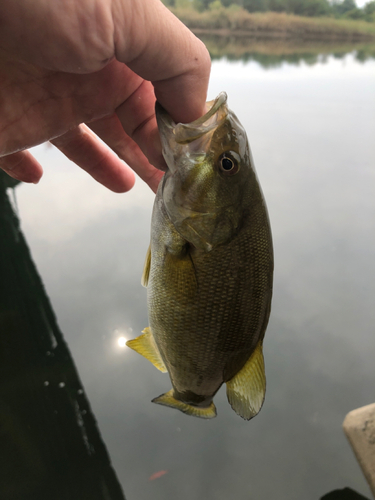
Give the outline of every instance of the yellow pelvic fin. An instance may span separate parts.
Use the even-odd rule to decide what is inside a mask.
[[[193,406],[189,404],[185,403],[174,398],[173,389],[168,392],[158,397],[153,399],[152,402],[180,410],[181,411],[186,414],[206,419],[210,419],[216,417],[216,408],[213,402],[207,407],[201,407]]]
[[[227,396],[229,402],[236,413],[246,420],[249,420],[258,414],[263,404],[265,396],[266,382],[263,353],[262,350],[262,343],[260,340],[257,347],[241,370],[230,380],[226,383],[227,387]]]
[[[168,372],[167,370],[155,342],[150,328],[148,327],[143,330],[143,334],[135,339],[126,342],[126,345],[149,360],[154,366],[164,373]]]
[[[151,245],[149,245],[146,255],[141,281],[142,286],[146,287],[147,289],[149,277],[151,265]]]

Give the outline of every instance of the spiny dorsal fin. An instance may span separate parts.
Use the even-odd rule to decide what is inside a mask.
[[[227,394],[228,400],[234,411],[244,419],[249,420],[258,414],[261,408],[265,397],[266,381],[262,348],[262,343],[260,340],[257,347],[241,370],[230,380],[227,383]]]
[[[146,255],[144,267],[142,275],[141,282],[142,286],[147,287],[148,283],[151,265],[151,245],[149,245]]]
[[[167,369],[162,359],[159,351],[155,343],[153,336],[149,327],[148,327],[143,330],[143,334],[135,339],[126,342],[126,345],[134,350],[143,356],[147,359],[157,368],[164,373],[166,373]]]
[[[153,399],[152,402],[173,408],[177,409],[189,415],[194,416],[201,418],[208,419],[216,417],[216,408],[213,402],[207,407],[199,407],[191,405],[175,399],[173,395],[174,393],[173,389],[168,392],[158,397]]]

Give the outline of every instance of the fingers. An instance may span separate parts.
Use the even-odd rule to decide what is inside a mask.
[[[161,170],[166,170],[166,165],[162,155],[162,149],[156,121],[155,110],[155,99],[154,88],[150,82],[143,81],[128,99],[127,99],[116,109],[116,113],[123,128],[127,135],[136,142],[151,164]]]
[[[129,191],[133,187],[135,180],[135,176],[131,169],[121,161],[115,153],[108,149],[86,125],[82,124],[50,142],[57,147],[62,153],[88,173],[96,180],[111,190],[118,193]]]
[[[119,193],[126,192],[132,188],[135,181],[134,170],[149,186],[155,192],[164,173],[151,165],[137,144],[125,133],[116,114],[93,123],[89,125],[97,134],[113,151],[109,150],[88,127],[84,124],[51,141],[62,153],[88,173],[96,180],[113,191]],[[43,171],[41,166],[29,151],[22,151],[0,158],[0,168],[14,178],[24,182],[37,183],[41,178]],[[133,170],[129,168],[122,160],[126,162]]]
[[[121,122],[117,114],[96,121],[89,124],[90,128],[123,160],[138,174],[140,178],[146,182],[155,193],[159,183],[163,175],[163,172],[155,168],[147,159],[136,142],[129,137],[126,132],[132,135],[134,131],[134,123],[128,120],[125,107],[119,113],[123,122]],[[148,140],[152,142],[151,135],[156,143],[155,149],[149,146],[151,151],[150,155],[154,157],[154,164],[158,164],[160,168],[165,169],[165,164],[161,154],[160,140],[154,135],[158,133],[155,125],[154,130],[149,133],[142,127],[138,127],[139,130],[140,142],[144,143]],[[122,123],[125,125],[126,133],[124,130]],[[150,122],[146,121],[146,125]],[[145,116],[149,115],[146,112]]]
[[[43,173],[42,167],[29,151],[21,151],[6,156],[0,157],[0,168],[2,169],[12,177],[18,180],[29,183],[38,183]]]
[[[139,0],[135,2],[125,2],[121,0],[115,2],[118,10],[114,12],[116,54],[116,58],[125,63],[135,72],[145,79],[151,81],[155,88],[156,97],[176,122],[190,122],[201,116],[204,112],[210,69],[210,58],[208,52],[203,43],[199,40],[158,0]]]

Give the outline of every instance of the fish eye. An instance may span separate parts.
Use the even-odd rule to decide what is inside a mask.
[[[234,155],[228,152],[226,152],[221,155],[219,159],[219,167],[222,172],[227,175],[233,175],[237,173],[239,169],[238,161],[237,160],[234,156]]]
[[[234,162],[229,158],[224,157],[224,158],[221,159],[221,165],[223,170],[228,171],[232,170],[234,167]]]

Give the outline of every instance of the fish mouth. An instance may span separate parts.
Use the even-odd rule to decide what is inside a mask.
[[[206,105],[209,109],[206,114],[194,121],[188,124],[179,123],[174,128],[175,141],[179,144],[187,144],[199,138],[215,129],[222,120],[227,116],[228,110],[226,105],[227,99],[227,95],[225,92],[221,92],[215,100],[207,102]]]
[[[206,103],[207,112],[201,117],[190,123],[175,123],[165,109],[157,101],[155,107],[156,117],[164,151],[168,148],[172,147],[172,143],[183,145],[188,144],[200,138],[217,128],[220,123],[225,119],[228,113],[228,108],[226,104],[227,100],[227,93],[221,92],[215,99]]]

